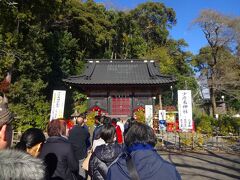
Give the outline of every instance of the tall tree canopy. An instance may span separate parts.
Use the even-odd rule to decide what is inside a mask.
[[[37,127],[44,128],[48,122],[50,111],[50,105],[52,90],[65,88],[61,80],[70,75],[77,75],[82,71],[85,58],[109,58],[113,59],[120,58],[124,59],[129,58],[142,58],[146,57],[156,59],[161,64],[161,72],[165,74],[175,74],[179,79],[179,88],[183,88],[187,82],[189,88],[194,89],[195,85],[193,81],[191,69],[187,63],[192,55],[184,51],[182,47],[186,46],[185,40],[173,40],[168,37],[169,31],[176,23],[176,16],[174,10],[165,6],[164,4],[156,2],[149,2],[142,4],[130,11],[119,11],[106,9],[104,5],[96,3],[92,0],[81,1],[77,0],[65,0],[51,1],[47,0],[25,1],[20,1],[0,0],[0,79],[1,81],[8,71],[12,71],[12,83],[10,91],[8,95],[11,110],[17,115],[16,127],[20,130],[24,130],[32,126]],[[79,99],[83,100],[87,97],[75,92],[73,93],[75,104],[79,103]],[[72,110],[72,106],[67,107]]]
[[[168,29],[177,23],[176,22],[175,11],[171,8],[167,8],[164,4],[160,3],[151,2],[147,2],[138,6],[137,8],[131,11],[132,18],[136,21],[141,31],[141,33],[143,37],[151,48],[151,44],[164,45],[165,45],[166,42],[169,34]]]
[[[240,23],[239,18],[231,17],[223,15],[215,11],[211,10],[203,10],[200,15],[194,22],[195,24],[199,25],[203,32],[208,43],[208,47],[202,48],[199,54],[196,58],[194,62],[198,70],[201,71],[203,75],[207,76],[208,80],[208,86],[210,90],[210,96],[212,107],[212,114],[214,115],[216,112],[216,103],[217,93],[220,91],[228,95],[237,97],[238,96],[235,92],[233,93],[229,88],[231,85],[232,89],[239,87],[239,83],[237,83],[239,78],[239,71],[234,67],[239,67],[239,57],[236,57],[237,46],[239,46],[238,42],[239,32],[240,34],[239,27]],[[233,67],[231,72],[233,72],[230,77],[226,72],[229,70],[229,67]]]

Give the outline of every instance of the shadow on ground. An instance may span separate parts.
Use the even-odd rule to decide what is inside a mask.
[[[210,151],[204,152],[185,152],[163,151],[159,151],[159,154],[166,160],[174,164],[177,168],[183,180],[187,180],[191,179],[196,180],[212,179],[221,180],[225,180],[240,179],[240,155],[233,154],[219,153]]]

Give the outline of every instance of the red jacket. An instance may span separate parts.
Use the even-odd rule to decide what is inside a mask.
[[[119,126],[114,123],[111,124],[115,127],[116,131],[116,136],[118,144],[122,144],[123,142],[123,136],[120,126]]]

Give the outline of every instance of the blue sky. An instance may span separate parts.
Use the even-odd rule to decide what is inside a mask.
[[[174,39],[179,39],[183,38],[189,45],[189,47],[185,49],[188,50],[195,54],[199,53],[199,49],[207,44],[206,40],[205,40],[204,36],[199,27],[195,26],[194,27],[190,27],[191,22],[198,17],[199,13],[204,9],[212,9],[222,13],[223,14],[233,16],[240,16],[240,0],[160,0],[156,1],[154,2],[160,2],[164,3],[167,7],[171,7],[175,10],[177,18],[177,25],[173,27],[170,31],[170,36]],[[135,8],[138,4],[143,3],[148,1],[146,0],[94,0],[97,2],[103,2],[107,7],[111,7],[123,10],[127,10]]]

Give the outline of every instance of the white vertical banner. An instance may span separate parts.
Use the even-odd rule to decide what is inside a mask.
[[[166,130],[166,110],[159,110],[159,130],[164,131]]]
[[[159,110],[159,120],[166,120],[166,110]]]
[[[63,118],[64,113],[64,109],[65,101],[66,91],[62,90],[54,90],[53,93],[51,109],[51,113],[50,120],[56,119],[59,118]]]
[[[192,129],[192,101],[191,90],[178,90],[178,105],[179,123],[179,128],[183,130]]]
[[[153,121],[153,106],[151,105],[145,105],[145,120],[147,125],[151,127],[152,127]]]

